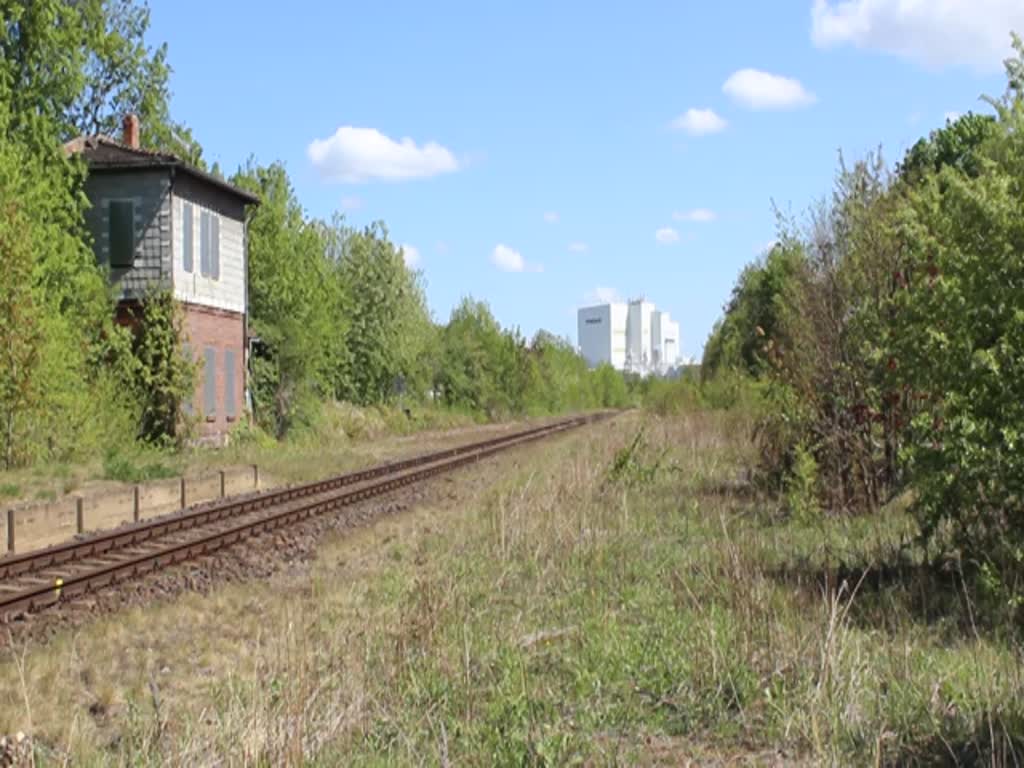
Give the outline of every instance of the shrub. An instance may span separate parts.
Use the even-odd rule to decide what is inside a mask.
[[[819,497],[819,476],[818,465],[812,452],[802,444],[796,447],[792,468],[785,481],[785,500],[788,510],[793,517],[803,522],[813,522],[819,520],[821,516]]]

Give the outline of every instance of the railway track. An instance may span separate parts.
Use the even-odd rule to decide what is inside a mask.
[[[186,510],[172,516],[142,522],[52,547],[0,559],[0,621],[6,622],[44,608],[217,551],[262,533],[295,525],[303,521],[470,464],[497,453],[608,417],[608,412],[563,420],[555,423],[312,482]]]

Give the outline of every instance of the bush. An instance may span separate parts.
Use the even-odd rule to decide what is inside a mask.
[[[789,513],[795,518],[803,522],[813,522],[819,520],[821,516],[819,497],[819,486],[818,466],[812,452],[802,444],[796,447],[792,468],[785,482],[785,500]]]

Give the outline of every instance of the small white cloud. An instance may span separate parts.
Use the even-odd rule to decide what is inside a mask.
[[[568,250],[573,253],[586,253],[589,249],[588,245],[583,242],[578,241],[568,244]]]
[[[340,204],[342,209],[348,211],[357,210],[362,207],[362,199],[356,196],[346,196],[341,199]]]
[[[679,242],[680,238],[679,234],[673,227],[664,227],[657,230],[655,234],[655,238],[658,243],[666,245]]]
[[[944,114],[944,120],[948,122],[955,122],[962,117],[962,113],[958,111],[949,111]]]
[[[735,71],[723,84],[723,91],[741,105],[747,108],[756,110],[787,109],[810,105],[817,99],[798,80],[750,68]]]
[[[498,244],[494,249],[491,256],[492,263],[501,270],[507,272],[542,272],[544,268],[540,265],[528,263],[523,257],[520,252],[510,247],[503,244]]]
[[[458,170],[459,164],[451,151],[434,141],[418,146],[410,137],[396,141],[374,129],[341,125],[333,135],[325,139],[316,139],[309,144],[306,155],[325,180],[353,183],[375,180],[398,180],[433,176]]]
[[[673,120],[672,125],[674,129],[682,131],[694,136],[700,136],[718,133],[725,130],[728,125],[727,121],[709,108],[703,109],[690,108],[684,113]]]
[[[849,44],[858,48],[878,50],[906,58],[932,69],[961,65],[983,72],[1000,71],[1002,60],[1011,54],[1009,29],[1024,30],[1024,4],[1019,0],[850,0],[815,0],[812,7],[812,39],[815,45],[822,48]]]
[[[767,254],[779,244],[778,239],[773,239],[756,247],[755,251],[755,255],[759,256],[763,256]]]
[[[558,212],[548,211],[543,214],[544,221],[550,224],[557,223],[560,218]]]
[[[583,298],[586,304],[595,304],[618,303],[623,301],[622,297],[614,288],[602,286],[598,286],[591,291],[588,291]]]
[[[420,263],[421,255],[419,249],[411,245],[405,244],[401,246],[401,250],[406,266],[410,268],[415,268]]]
[[[706,223],[714,221],[717,217],[716,213],[710,209],[702,208],[698,208],[687,211],[682,211],[674,212],[672,216],[674,220],[679,221],[702,223]]]

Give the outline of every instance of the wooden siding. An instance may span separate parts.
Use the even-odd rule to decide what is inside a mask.
[[[180,175],[175,181],[173,195],[172,277],[175,297],[183,302],[240,313],[246,312],[246,266],[244,206],[231,196],[209,185],[205,185]],[[220,217],[220,271],[217,279],[200,274],[200,217],[203,210],[214,212]],[[184,205],[187,201],[192,204],[193,222],[193,248],[192,271],[187,273],[184,267],[183,226]]]
[[[143,298],[148,287],[156,283],[169,284],[171,269],[171,215],[170,174],[167,170],[137,171],[127,172],[106,171],[90,173],[84,189],[92,205],[86,214],[86,225],[93,238],[93,246],[98,262],[109,267],[109,204],[111,200],[131,200],[134,204],[134,228],[135,254],[132,268],[110,268],[110,281],[119,288],[118,299],[123,300],[138,300]]]

